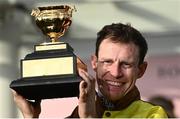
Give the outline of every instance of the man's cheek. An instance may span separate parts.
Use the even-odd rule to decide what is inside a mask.
[[[98,72],[97,72],[100,78],[103,78],[103,75],[107,72],[104,68],[100,67],[98,68]]]

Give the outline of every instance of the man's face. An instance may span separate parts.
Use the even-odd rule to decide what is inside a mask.
[[[142,66],[138,66],[139,58],[139,56],[138,47],[136,46],[132,43],[126,43],[128,44],[122,43],[114,43],[109,39],[104,39],[100,45],[98,55],[98,59],[95,55],[93,59],[92,57],[92,62],[93,68],[96,72],[96,76],[99,90],[106,98],[112,101],[116,101],[118,100],[129,92],[134,86],[137,78],[139,78],[142,76],[142,72],[144,72]]]

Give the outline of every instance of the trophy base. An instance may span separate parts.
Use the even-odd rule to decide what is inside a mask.
[[[57,98],[72,97],[78,97],[79,95],[79,84],[81,80],[82,79],[78,76],[71,76],[67,75],[69,76],[56,76],[38,77],[24,78],[15,80],[11,82],[10,87],[11,88],[15,90],[21,95],[30,100],[45,99]]]

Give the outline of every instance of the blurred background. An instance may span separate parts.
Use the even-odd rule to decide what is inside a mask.
[[[74,49],[75,54],[81,58],[88,66],[89,72],[93,74],[90,65],[90,55],[94,53],[96,34],[104,25],[119,22],[130,24],[141,32],[147,40],[149,46],[149,50],[147,60],[149,63],[147,71],[143,78],[138,80],[138,86],[141,92],[142,97],[144,100],[148,100],[154,96],[162,96],[172,101],[176,117],[180,117],[180,39],[180,0],[0,0],[0,107],[0,118],[13,118],[22,117],[15,104],[14,104],[9,85],[11,81],[20,77],[20,60],[24,58],[29,53],[33,52],[34,45],[44,42],[48,40],[36,26],[33,18],[30,14],[32,9],[40,6],[59,5],[63,4],[74,5],[78,11],[73,13],[72,25],[61,39],[61,41],[68,42]],[[77,98],[59,99],[43,100],[41,117],[63,117],[69,115],[73,109],[77,104]]]

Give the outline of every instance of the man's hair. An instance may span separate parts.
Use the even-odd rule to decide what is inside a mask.
[[[95,51],[97,58],[98,56],[99,47],[101,43],[104,39],[109,38],[114,42],[132,43],[134,43],[139,49],[139,64],[143,63],[145,55],[146,55],[148,48],[147,43],[145,39],[141,34],[139,31],[132,27],[130,26],[132,25],[127,24],[127,25],[120,23],[115,23],[117,24],[112,23],[114,24],[104,26],[97,34],[96,47],[96,51]]]

